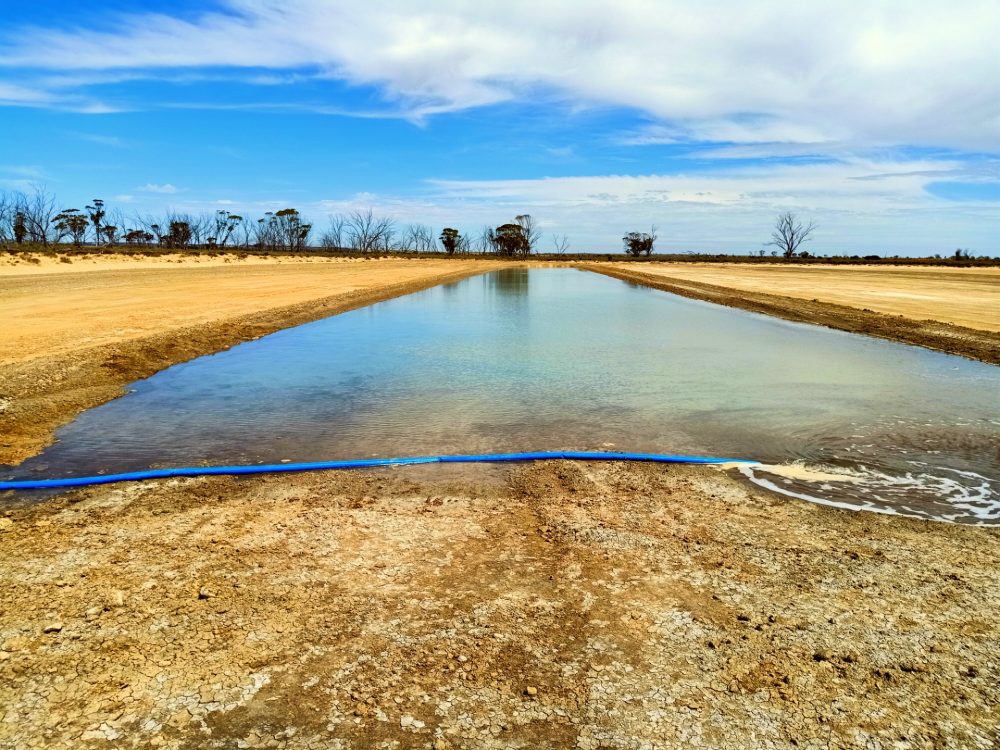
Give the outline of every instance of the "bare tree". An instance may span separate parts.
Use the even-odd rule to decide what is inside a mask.
[[[31,196],[24,196],[20,211],[22,215],[27,240],[32,243],[47,246],[50,240],[54,228],[55,204],[55,197],[40,186],[34,186]]]
[[[487,225],[483,227],[477,244],[479,252],[486,253],[494,253],[498,251],[495,229]]]
[[[54,223],[56,213],[55,198],[40,186],[36,186],[30,194],[20,192],[0,193],[0,244],[5,244],[11,241],[21,244],[47,245],[55,236],[56,230]]]
[[[536,247],[543,233],[538,228],[533,217],[528,214],[523,214],[515,217],[516,224],[521,227],[523,238],[527,246],[523,254],[530,254]]]
[[[553,234],[553,242],[554,252],[561,255],[566,253],[570,246],[569,240],[567,235],[557,235]]]
[[[12,206],[12,202],[11,198],[5,191],[0,194],[0,242],[4,247],[12,238],[11,226]]]
[[[409,224],[404,230],[401,236],[400,244],[401,250],[412,252],[432,252],[437,249],[436,242],[434,237],[432,228],[422,224]]]
[[[384,251],[390,249],[395,235],[395,223],[390,217],[376,216],[372,210],[365,211],[354,211],[346,218],[345,233],[351,249],[364,253]]]
[[[346,217],[340,214],[329,215],[329,227],[326,232],[322,235],[320,242],[324,248],[333,249],[341,249],[345,247],[345,229],[347,221]]]
[[[778,248],[783,254],[785,258],[793,258],[802,244],[809,239],[816,226],[811,220],[807,225],[803,225],[792,212],[784,212],[777,217],[774,230],[770,241],[764,246],[773,246]]]

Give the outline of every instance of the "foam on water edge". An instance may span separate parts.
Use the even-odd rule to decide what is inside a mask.
[[[931,465],[911,460],[912,465],[919,468],[901,475],[888,473],[866,466],[851,468],[824,465],[811,466],[801,462],[786,464],[757,464],[733,466],[751,482],[770,491],[825,506],[946,522],[953,522],[971,516],[977,520],[966,525],[995,525],[1000,519],[1000,494],[993,487],[990,479],[978,473]],[[917,511],[896,499],[895,504],[886,499],[886,495],[907,495],[911,493],[934,497],[938,503],[959,513]],[[852,497],[844,499],[844,492],[833,492],[838,499],[823,496],[823,490],[834,490],[832,482],[850,485]],[[785,482],[780,483],[761,475],[785,478]],[[936,472],[947,472],[958,477],[953,478]]]

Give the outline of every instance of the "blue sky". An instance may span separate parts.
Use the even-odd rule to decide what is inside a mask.
[[[788,209],[819,223],[812,250],[830,253],[929,254],[967,248],[978,254],[1000,254],[1000,3],[875,0],[847,11],[835,3],[662,0],[411,3],[398,0],[158,0],[154,2],[38,0],[7,9],[0,45],[0,189],[16,190],[42,183],[70,207],[100,197],[129,215],[153,212],[233,210],[252,215],[295,205],[321,229],[327,214],[371,207],[400,220],[472,230],[532,212],[547,235],[568,234],[574,251],[617,249],[624,231],[658,225],[661,250],[759,250],[775,214]]]

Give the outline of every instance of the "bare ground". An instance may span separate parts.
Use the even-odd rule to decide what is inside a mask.
[[[997,746],[1000,693],[1000,533],[985,530],[824,508],[768,496],[711,469],[555,462],[504,470],[499,480],[467,475],[443,478],[433,470],[172,481],[92,489],[10,512],[0,535],[0,742],[4,747],[510,747],[650,748],[683,746],[726,747],[988,748]]]
[[[4,504],[0,510],[0,747],[307,747],[579,747],[583,748],[730,747],[988,748],[1000,746],[1000,623],[1000,532],[824,508],[762,493],[736,478],[705,468],[555,462],[531,467],[450,471],[438,465],[377,472],[179,480],[94,488],[31,504]],[[7,460],[44,445],[54,426],[89,405],[114,397],[124,383],[173,363],[287,326],[483,269],[451,266],[454,271],[386,281],[289,304],[143,333],[68,352],[46,353],[0,367],[0,434]],[[67,282],[40,277],[38,289],[58,289]],[[157,328],[155,306],[136,323]],[[799,306],[822,323],[828,309]],[[87,333],[85,315],[71,329]]]

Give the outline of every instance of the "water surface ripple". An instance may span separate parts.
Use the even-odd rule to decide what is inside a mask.
[[[283,331],[166,370],[134,384],[129,395],[86,412],[58,433],[58,443],[4,475],[19,478],[106,473],[172,465],[296,461],[470,452],[600,449],[735,456],[758,459],[768,465],[748,471],[752,480],[777,491],[824,503],[970,523],[1000,523],[1000,368],[926,350],[726,308],[571,269],[508,269],[466,279]]]

